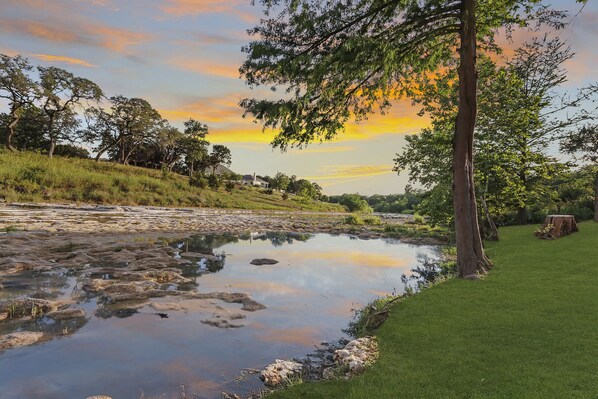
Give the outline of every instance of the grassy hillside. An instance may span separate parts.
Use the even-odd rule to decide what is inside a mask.
[[[201,189],[189,186],[187,177],[172,173],[164,174],[159,171],[104,162],[97,163],[93,160],[75,159],[56,157],[51,160],[42,155],[31,153],[12,153],[0,150],[0,195],[4,196],[7,202],[57,202],[163,206],[212,207],[247,209],[334,211],[344,211],[340,206],[292,196],[284,201],[280,193],[266,194],[260,189],[245,186],[236,188],[229,194],[223,187],[216,191],[209,189]]]
[[[533,236],[534,226],[520,226],[501,229],[501,242],[488,244],[488,252],[496,267],[481,281],[454,279],[426,290],[395,305],[388,320],[377,333],[381,355],[379,361],[364,374],[349,381],[340,380],[320,383],[301,384],[275,394],[273,398],[564,398],[598,398],[598,330],[596,326],[598,303],[598,222],[580,223],[580,232],[554,241],[539,240]]]

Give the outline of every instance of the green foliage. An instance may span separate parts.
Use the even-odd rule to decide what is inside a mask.
[[[359,194],[343,194],[339,196],[331,196],[329,199],[330,202],[337,203],[344,206],[349,212],[370,213],[372,212],[372,208],[369,206],[368,202],[363,199]]]
[[[90,154],[88,150],[84,148],[75,145],[69,144],[59,144],[55,146],[54,155],[60,156],[77,158],[90,159]]]
[[[208,176],[208,184],[211,189],[216,190],[220,187],[221,182],[217,175],[213,174],[212,174]]]
[[[345,224],[353,225],[357,226],[358,225],[362,225],[364,224],[364,220],[358,215],[352,214],[345,218]]]
[[[230,193],[231,192],[235,189],[236,186],[234,182],[235,181],[227,180],[225,184],[225,187],[226,191]]]
[[[282,199],[286,201],[287,199],[288,201],[289,195],[289,194],[285,192],[285,193],[282,194]]]
[[[380,218],[376,216],[368,216],[363,218],[363,222],[368,225],[372,225],[374,226],[381,225],[382,223]]]
[[[203,174],[199,173],[200,172],[195,172],[189,179],[189,185],[203,189],[207,188],[209,183],[207,178],[204,177]]]
[[[476,189],[481,220],[488,214],[497,223],[525,223],[532,221],[536,210],[549,208],[556,201],[554,183],[567,167],[546,154],[547,145],[554,137],[555,125],[564,130],[576,126],[583,118],[583,112],[576,110],[577,101],[568,102],[554,96],[554,90],[566,79],[562,65],[572,57],[570,49],[560,40],[546,36],[542,39],[534,39],[515,51],[515,55],[502,66],[495,65],[490,59],[482,58],[478,64],[479,76],[478,94],[479,108],[474,147]],[[434,224],[452,225],[452,175],[449,166],[452,158],[454,120],[457,110],[456,70],[449,70],[430,81],[423,81],[418,88],[420,96],[417,100],[432,117],[432,127],[422,130],[420,134],[408,137],[406,150],[397,156],[395,170],[402,172],[408,170],[410,181],[421,183],[427,190],[417,208],[419,213],[427,215]],[[554,120],[551,109],[562,106],[574,113],[567,120]],[[588,94],[586,89],[580,96]]]

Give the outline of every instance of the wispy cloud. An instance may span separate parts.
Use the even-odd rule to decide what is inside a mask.
[[[43,61],[54,63],[63,63],[76,66],[90,67],[94,68],[98,66],[93,64],[92,64],[84,60],[63,56],[44,54],[32,54],[32,57],[39,59]]]
[[[292,154],[311,154],[318,153],[316,154],[323,153],[338,153],[354,151],[356,147],[348,146],[327,146],[323,143],[322,145],[309,147],[299,150],[290,150],[289,153]]]
[[[315,176],[306,177],[306,179],[313,180],[327,180],[350,179],[355,179],[364,177],[380,175],[392,173],[393,164],[379,164],[377,165],[329,165],[324,167],[325,173]]]
[[[175,59],[169,63],[177,68],[201,74],[215,76],[232,79],[239,79],[239,65],[231,63],[230,64],[214,62],[213,61],[194,59]]]
[[[251,22],[257,21],[257,17],[250,13],[242,11],[241,7],[247,4],[247,2],[239,0],[221,1],[223,0],[167,0],[161,7],[162,11],[167,14],[179,17],[191,15],[215,13],[231,13],[236,15],[246,21]]]
[[[0,30],[4,33],[31,37],[50,42],[70,44],[78,44],[102,48],[121,53],[130,47],[141,43],[150,39],[151,35],[126,29],[112,27],[107,25],[95,24],[66,24],[50,23],[32,20],[12,19],[0,18]]]

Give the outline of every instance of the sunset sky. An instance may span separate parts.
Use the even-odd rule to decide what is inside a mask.
[[[405,176],[398,177],[392,170],[394,156],[403,147],[406,135],[414,133],[427,124],[427,119],[416,116],[417,110],[405,102],[398,103],[387,116],[374,115],[366,121],[348,126],[346,133],[331,143],[313,145],[304,150],[292,150],[284,154],[268,146],[273,134],[263,133],[260,126],[242,117],[243,110],[237,106],[240,99],[261,94],[251,91],[239,77],[238,69],[245,57],[240,48],[249,41],[245,31],[256,24],[261,14],[261,7],[252,7],[249,0],[0,0],[0,53],[11,55],[21,54],[37,65],[55,65],[97,82],[109,97],[118,94],[146,99],[166,118],[177,127],[191,117],[208,124],[210,129],[209,141],[230,146],[233,156],[232,170],[244,174],[252,173],[273,175],[278,171],[317,181],[328,195],[354,191],[363,194],[402,192],[407,181]],[[582,7],[573,0],[553,0],[554,8],[570,9],[572,23],[559,34],[567,39],[577,55],[568,65],[571,77],[565,88],[573,90],[597,79],[598,66],[598,3],[590,1],[576,18],[572,18]]]

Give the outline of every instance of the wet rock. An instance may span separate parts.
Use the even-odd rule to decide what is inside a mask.
[[[209,319],[201,320],[201,323],[215,327],[220,328],[226,329],[233,328],[240,328],[244,326],[243,324],[236,323],[232,323],[232,322],[226,319],[216,318],[211,318],[213,319]]]
[[[273,265],[279,263],[279,261],[273,259],[267,258],[260,258],[256,259],[253,259],[249,264],[261,266],[262,265]]]
[[[170,311],[183,311],[187,310],[187,308],[177,303],[161,303],[153,302],[149,304],[150,307],[159,312]]]
[[[269,365],[260,373],[260,377],[268,387],[277,387],[284,382],[301,375],[303,367],[302,364],[295,362],[276,359],[275,362]]]
[[[58,307],[58,303],[47,300],[35,298],[24,297],[9,301],[0,302],[0,320],[11,318],[18,318],[26,316],[30,316],[34,318],[42,316],[49,312],[55,311]]]
[[[42,337],[44,333],[38,332],[28,332],[25,331],[21,332],[16,332],[0,336],[0,351],[12,348],[26,346],[34,344],[39,341]]]
[[[71,309],[57,310],[46,314],[47,317],[54,320],[68,320],[78,318],[83,318],[86,316],[85,312],[81,309],[76,309],[75,308]]]
[[[377,342],[375,337],[364,337],[348,342],[343,349],[335,350],[334,359],[337,364],[348,368],[346,375],[354,375],[363,372],[367,366],[373,362],[378,356]]]

